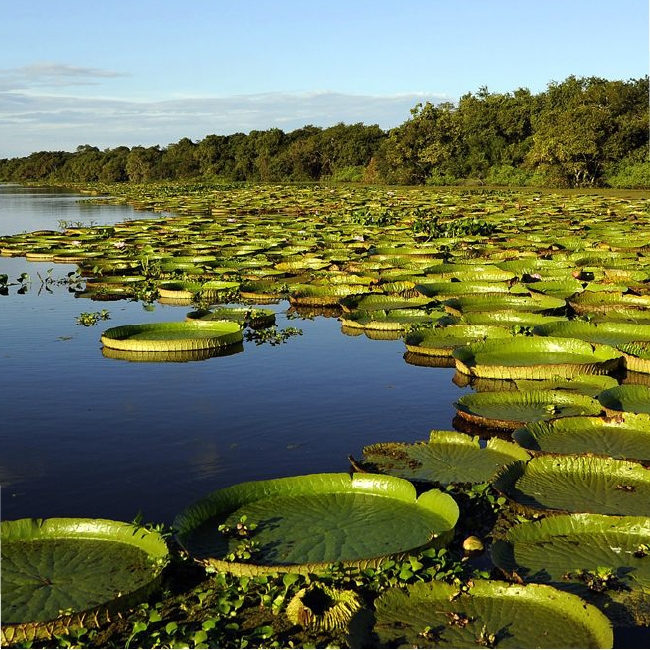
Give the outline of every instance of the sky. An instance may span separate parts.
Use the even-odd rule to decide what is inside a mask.
[[[103,150],[120,146],[165,146],[187,137],[197,142],[210,134],[224,135],[277,128],[287,132],[310,124],[324,128],[338,123],[375,125],[387,130],[405,122],[418,102],[453,102],[486,86],[491,93],[511,93],[523,87],[536,94],[571,75],[624,81],[646,77],[649,67],[649,0],[0,0],[0,158],[24,157],[35,151],[72,151],[85,143]]]

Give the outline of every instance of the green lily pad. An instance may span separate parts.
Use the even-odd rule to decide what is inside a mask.
[[[432,431],[428,442],[406,443],[393,442],[376,444],[364,447],[363,452],[364,467],[415,482],[441,485],[488,482],[500,467],[514,460],[528,460],[529,454],[518,446],[495,437],[491,438],[483,448],[480,444],[478,438],[454,431]]]
[[[186,350],[193,350],[216,349],[243,342],[242,329],[240,323],[229,321],[214,321],[209,324],[189,322],[145,324],[137,325],[126,325],[109,328],[101,335],[101,342],[105,347],[120,350],[142,352],[164,352]]]
[[[627,384],[623,384],[618,386],[605,390],[599,394],[598,398],[601,404],[610,412],[618,412],[622,411],[634,413],[650,413],[650,387],[642,385]]]
[[[417,291],[427,296],[434,297],[442,297],[447,298],[478,294],[493,293],[510,293],[510,285],[505,282],[477,281],[427,281],[419,282],[415,287]]]
[[[162,571],[168,560],[167,546],[159,534],[131,524],[99,519],[24,519],[2,522],[0,529],[2,558],[2,644],[47,638],[75,627],[95,627],[109,620],[115,614],[143,601],[157,584]]]
[[[365,311],[359,310],[344,314],[339,319],[344,327],[355,328],[365,330],[392,330],[402,332],[414,325],[436,323],[447,317],[446,312],[412,308]]]
[[[557,454],[587,454],[639,461],[645,463],[650,462],[650,416],[646,414],[622,413],[614,417],[581,416],[560,418],[530,423],[514,431],[512,437],[521,446],[534,452]]]
[[[533,312],[522,312],[511,310],[499,310],[497,311],[486,311],[468,312],[462,314],[462,323],[478,325],[485,324],[500,325],[506,327],[512,327],[531,328],[536,325],[541,325],[553,322],[567,322],[566,316],[556,315],[549,315]]]
[[[521,648],[613,648],[613,634],[611,622],[603,613],[574,594],[566,593],[547,585],[515,585],[500,581],[476,580],[465,590],[439,581],[411,585],[405,590],[391,587],[375,600],[376,620],[373,630],[382,648],[409,647],[469,648],[476,647]]]
[[[569,514],[547,517],[538,521],[519,523],[508,529],[503,538],[495,540],[491,548],[492,561],[507,574],[516,575],[527,582],[544,583],[575,594],[602,607],[609,617],[621,624],[649,625],[650,618],[650,519],[646,517],[627,517],[597,514]]]
[[[527,379],[514,380],[515,387],[520,390],[568,390],[595,397],[604,390],[618,385],[618,381],[615,378],[608,375],[577,375],[571,378],[563,378],[559,377],[542,380],[525,380]]]
[[[451,534],[459,516],[458,506],[450,496],[434,489],[417,496],[412,483],[396,477],[362,473],[351,476],[347,474],[322,474],[249,482],[219,490],[190,506],[176,517],[174,524],[179,542],[198,562],[222,571],[245,575],[282,571],[309,573],[333,563],[361,566],[373,566],[388,556],[396,556],[427,546],[444,543]],[[242,520],[257,525],[247,541],[256,547],[249,558],[242,558],[242,539],[219,530],[221,525],[234,529]]]
[[[607,374],[619,368],[622,358],[621,353],[608,346],[595,346],[588,342],[573,338],[517,336],[511,339],[499,340],[489,340],[457,348],[453,353],[457,369],[465,374],[486,377],[516,379],[544,379],[557,376],[569,378],[579,374]]]
[[[525,283],[525,286],[532,291],[542,293],[546,295],[562,299],[566,299],[575,294],[584,291],[583,283],[578,280],[572,278],[558,281],[552,281],[550,280]]]
[[[492,294],[484,294],[468,295],[456,298],[451,298],[444,301],[445,308],[453,315],[461,316],[469,312],[482,312],[503,310],[525,312],[542,312],[563,310],[566,305],[565,300],[541,294],[529,295],[522,295],[507,293],[494,293]]]
[[[260,328],[274,325],[276,317],[275,312],[269,309],[244,307],[220,307],[215,309],[203,309],[190,312],[186,315],[186,320],[203,323],[211,323],[215,321],[231,320],[235,322],[255,328]]]
[[[383,310],[391,310],[405,308],[413,308],[424,307],[432,303],[432,298],[423,296],[417,296],[409,298],[381,293],[372,293],[368,294],[363,294],[347,296],[339,300],[339,303],[345,312],[352,312],[356,310],[370,311]]]
[[[626,369],[631,372],[650,374],[650,342],[636,342],[632,343],[625,343],[615,346],[623,354],[623,363]]]
[[[558,417],[599,414],[602,408],[597,400],[589,396],[562,390],[532,390],[528,391],[508,391],[469,393],[460,397],[454,404],[459,416],[474,424],[499,429],[515,429],[531,422]]]
[[[513,333],[506,328],[495,325],[446,325],[433,328],[420,329],[406,335],[405,342],[407,350],[414,353],[431,356],[450,356],[453,350],[461,346],[488,338],[499,338],[512,337]]]
[[[576,338],[598,344],[604,344],[614,347],[620,344],[642,341],[650,341],[650,325],[643,325],[628,323],[618,323],[610,322],[594,323],[582,321],[567,321],[536,326],[532,329],[534,334],[542,336],[567,337]]]
[[[536,456],[527,462],[516,461],[497,472],[493,485],[524,511],[543,512],[551,511],[578,512],[632,516],[650,516],[650,471],[639,463],[608,458],[580,456]]]
[[[570,298],[568,302],[571,307],[576,313],[581,314],[615,312],[621,309],[647,310],[650,306],[650,296],[629,294],[617,292],[603,292],[585,291]]]

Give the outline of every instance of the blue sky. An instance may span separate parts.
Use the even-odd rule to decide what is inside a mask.
[[[26,155],[38,150],[73,150],[82,143],[105,149],[121,145],[166,145],[187,136],[196,142],[211,133],[226,134],[279,127],[287,132],[308,124],[325,127],[341,122],[375,124],[386,130],[404,122],[417,102],[457,101],[462,95],[486,85],[490,92],[510,92],[523,87],[537,93],[572,74],[626,80],[649,74],[649,0],[0,0],[0,158]]]

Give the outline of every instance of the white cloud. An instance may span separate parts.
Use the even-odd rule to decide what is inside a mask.
[[[310,124],[325,127],[341,122],[348,124],[360,122],[368,125],[377,124],[385,130],[405,122],[410,116],[409,111],[419,102],[451,101],[449,97],[438,94],[415,93],[378,96],[354,95],[333,92],[269,93],[210,98],[187,98],[153,102],[140,102],[109,98],[64,96],[12,89],[2,91],[4,79],[0,81],[0,158],[25,156],[34,151],[51,150],[74,151],[79,144],[90,144],[103,149],[122,145],[165,146],[186,136],[196,141],[210,134],[229,134],[277,127],[287,132]],[[113,73],[69,66],[55,66],[48,71],[48,66],[26,66],[33,69],[34,78],[55,79],[57,75],[71,83],[74,79],[91,81],[102,73],[109,76]]]
[[[21,91],[28,92],[31,87],[48,87],[55,88],[75,86],[97,85],[107,78],[124,77],[129,75],[115,71],[50,62],[39,62],[12,69],[0,68],[0,91]]]

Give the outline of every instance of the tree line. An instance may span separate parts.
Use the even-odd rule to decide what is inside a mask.
[[[340,123],[327,129],[309,125],[287,133],[277,128],[225,135],[208,135],[197,143],[186,137],[167,146],[121,146],[105,150],[86,144],[73,151],[39,151],[25,157],[0,159],[0,180],[13,182],[82,183],[146,182],[172,180],[202,179],[226,182],[357,182],[402,185],[428,184],[437,185],[480,184],[513,186],[650,188],[649,113],[649,77],[621,81],[571,76],[561,82],[549,82],[545,91],[535,95],[523,87],[511,93],[490,93],[486,87],[462,96],[457,103],[417,104],[403,124],[387,131],[376,125]]]

